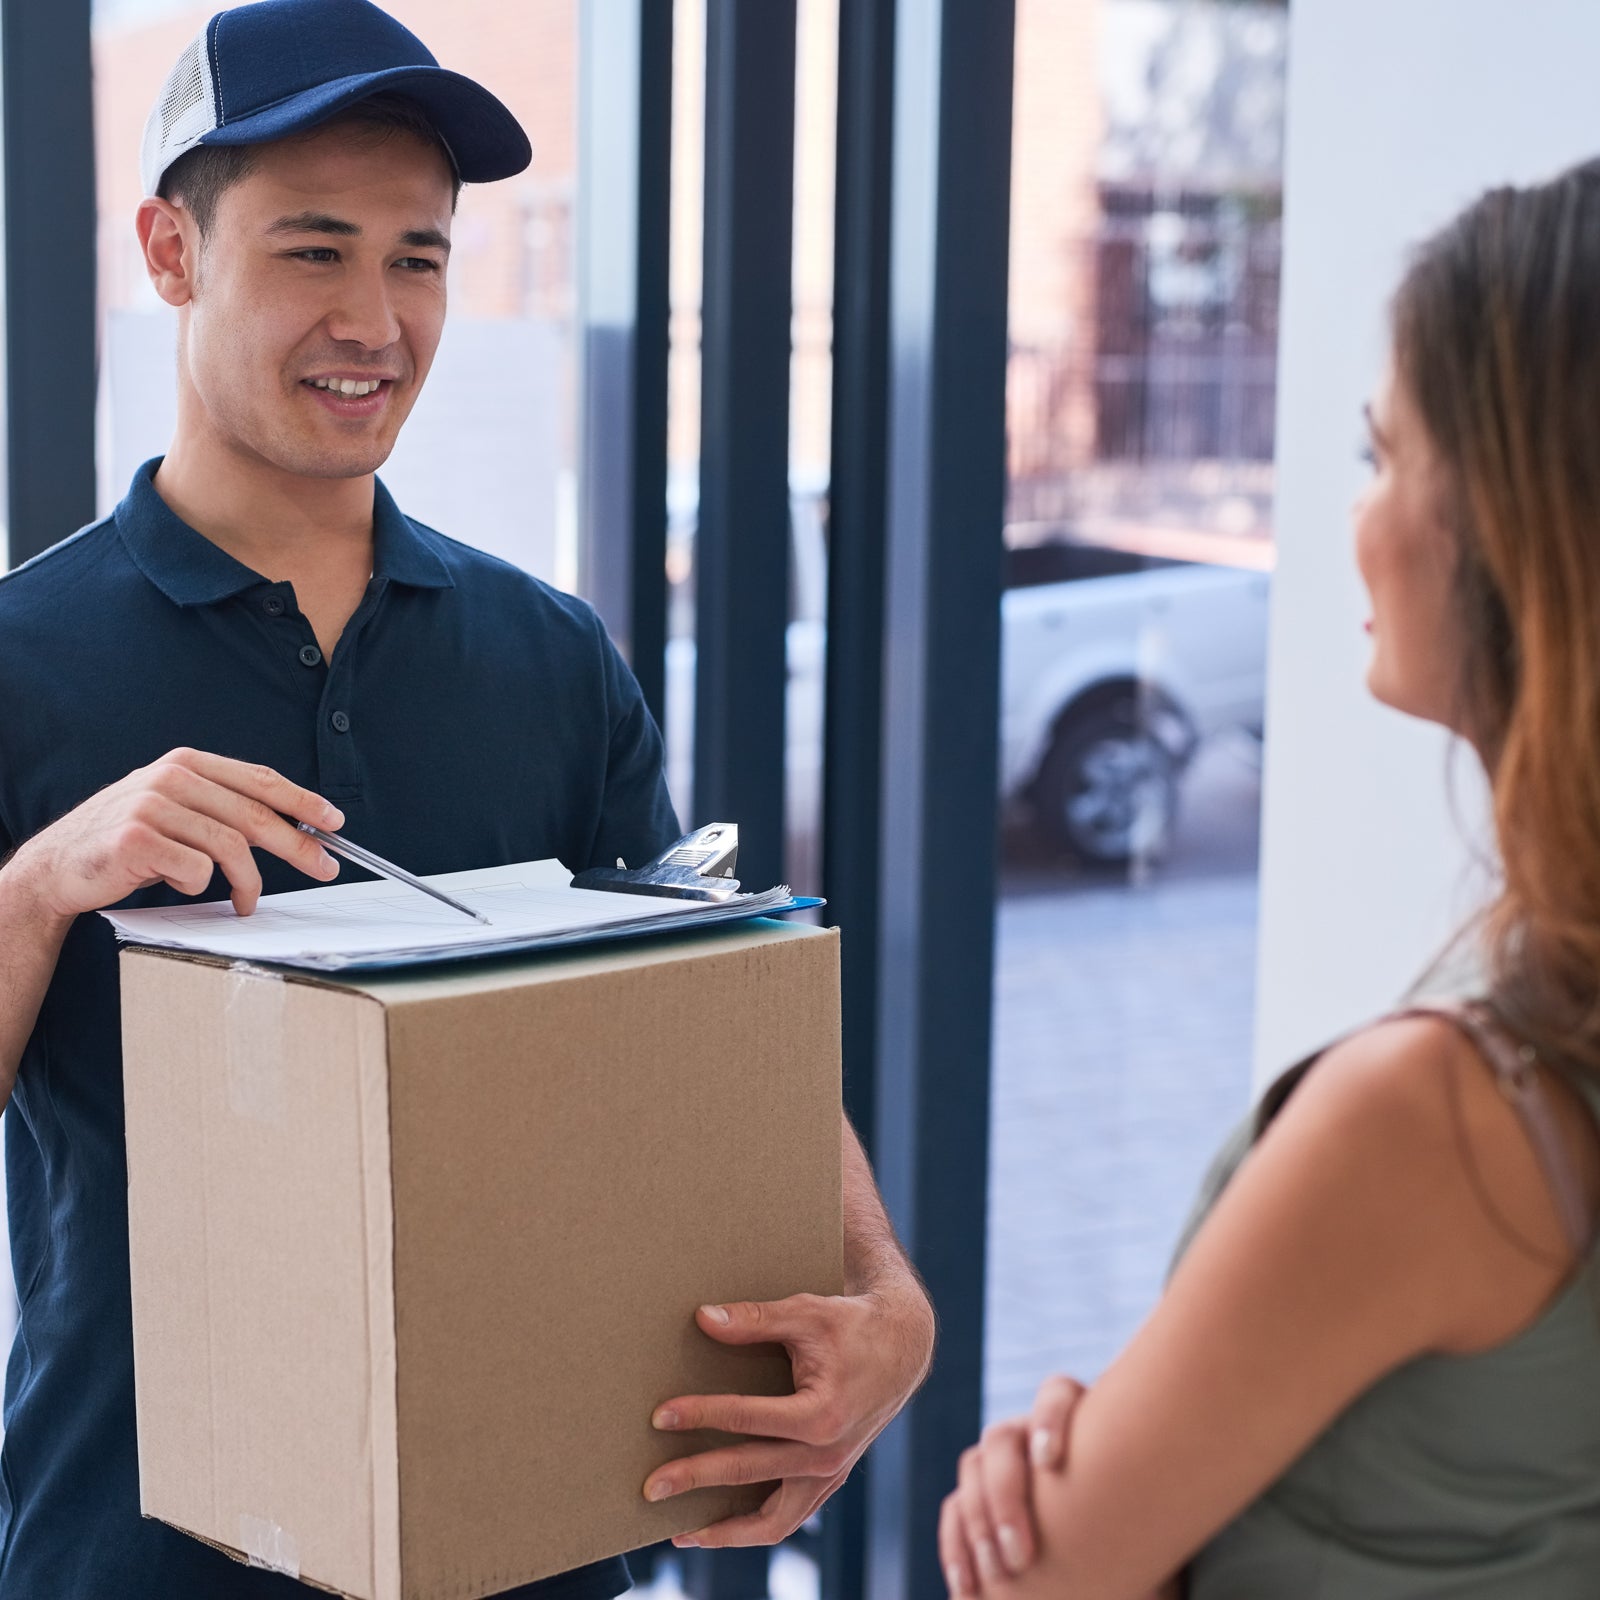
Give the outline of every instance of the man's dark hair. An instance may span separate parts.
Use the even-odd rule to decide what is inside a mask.
[[[163,175],[156,191],[159,198],[182,205],[192,214],[202,237],[208,233],[223,193],[250,173],[256,165],[257,146],[199,145],[178,158]],[[423,108],[403,95],[383,92],[357,102],[306,132],[312,134],[334,126],[356,126],[374,130],[384,138],[407,133],[438,149],[452,170],[452,209],[462,186],[447,146]]]

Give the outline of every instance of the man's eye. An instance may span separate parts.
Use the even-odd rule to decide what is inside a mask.
[[[338,259],[337,251],[328,247],[314,247],[291,253],[297,258],[316,264],[323,264],[330,263]]]
[[[411,257],[413,258],[403,258],[396,264],[409,271],[426,272],[437,272],[440,267],[439,263],[429,258]]]

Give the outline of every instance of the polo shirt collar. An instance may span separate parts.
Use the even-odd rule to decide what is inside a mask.
[[[418,588],[447,589],[455,587],[449,570],[429,537],[401,512],[381,480],[374,479],[374,578]]]
[[[162,458],[154,458],[137,469],[127,493],[112,515],[132,560],[142,573],[173,602],[181,606],[212,605],[270,581],[211,542],[176,515],[155,489],[152,481]],[[443,560],[415,525],[401,513],[382,483],[374,481],[374,578],[420,588],[451,588],[454,583]]]

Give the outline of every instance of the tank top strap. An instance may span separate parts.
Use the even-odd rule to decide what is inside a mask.
[[[1532,1046],[1516,1038],[1485,1002],[1471,1001],[1413,1004],[1391,1015],[1396,1018],[1428,1015],[1449,1022],[1470,1041],[1493,1072],[1499,1088],[1518,1115],[1547,1178],[1566,1237],[1580,1261],[1586,1257],[1595,1239],[1595,1228],[1578,1171],[1563,1140],[1555,1109],[1538,1076],[1538,1058]],[[1596,1104],[1585,1094],[1584,1103],[1591,1116],[1596,1116]]]

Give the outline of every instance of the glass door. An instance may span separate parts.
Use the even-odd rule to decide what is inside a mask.
[[[1262,0],[1018,0],[1017,21],[1001,727],[1003,827],[996,963],[985,1407],[991,1417],[1024,1411],[1046,1373],[1094,1379],[1150,1309],[1203,1163],[1249,1097],[1254,997],[1261,758],[1270,572],[1286,9]]]

